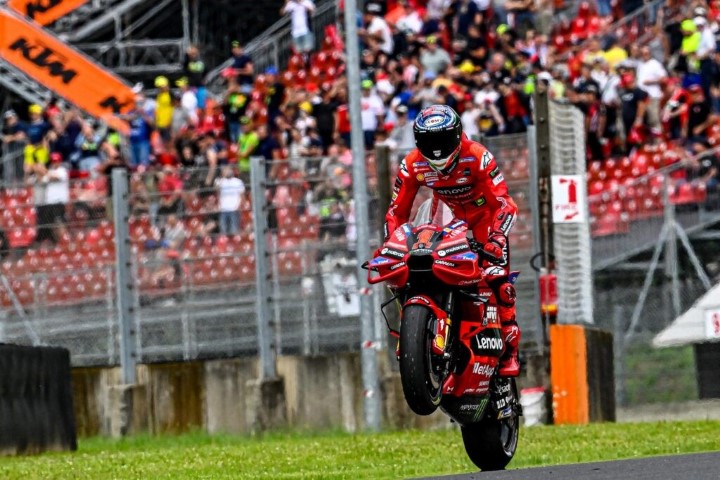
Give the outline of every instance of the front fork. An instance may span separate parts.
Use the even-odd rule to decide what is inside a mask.
[[[432,329],[433,339],[431,343],[432,354],[445,359],[450,359],[450,352],[453,341],[451,330],[452,324],[451,314],[453,310],[454,302],[454,294],[451,290],[445,297],[442,306],[438,306],[432,298],[426,295],[419,294],[411,297],[406,301],[403,307],[415,304],[424,306],[432,311],[434,318]],[[399,349],[399,338],[396,348],[396,357],[399,359],[400,354]]]

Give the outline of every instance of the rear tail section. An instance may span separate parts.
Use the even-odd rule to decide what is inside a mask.
[[[127,124],[113,114],[127,112],[133,107],[134,95],[130,86],[117,76],[56,37],[35,23],[22,17],[11,10],[0,8],[0,57],[36,81],[89,114],[104,121],[113,128],[127,133]]]

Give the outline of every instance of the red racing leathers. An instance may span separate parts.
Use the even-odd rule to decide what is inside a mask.
[[[417,149],[409,153],[402,162],[393,188],[392,201],[386,216],[386,237],[397,228],[408,221],[414,199],[420,187],[425,186],[432,189],[435,199],[441,200],[452,210],[454,217],[466,221],[476,241],[484,244],[493,234],[507,237],[516,219],[518,207],[510,196],[503,176],[492,154],[481,144],[468,139],[463,135],[459,157],[447,175],[442,175],[433,169]],[[517,376],[519,369],[517,354],[520,332],[515,317],[515,289],[507,280],[509,248],[499,265],[484,263],[488,283],[495,291],[498,302],[498,312],[502,327],[506,350],[500,365],[500,374],[506,376]]]

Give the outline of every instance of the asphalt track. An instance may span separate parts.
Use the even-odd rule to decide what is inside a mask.
[[[480,472],[472,474],[455,475],[427,478],[439,478],[447,480],[615,480],[720,480],[720,450],[719,452],[682,455],[663,456],[635,459],[578,464],[562,465],[557,466],[488,472]]]

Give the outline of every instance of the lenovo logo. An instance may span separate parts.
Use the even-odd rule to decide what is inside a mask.
[[[55,51],[47,47],[40,45],[33,45],[27,39],[20,37],[12,43],[9,47],[11,51],[20,51],[25,58],[35,64],[36,66],[47,70],[52,77],[59,77],[66,84],[70,84],[77,75],[77,71],[66,68],[63,62],[64,59],[58,57]]]
[[[459,195],[467,192],[471,190],[472,186],[468,185],[468,186],[453,188],[445,188],[437,189],[436,191],[438,194],[451,196],[454,195]]]
[[[478,349],[483,350],[487,350],[502,351],[503,347],[503,343],[502,339],[493,337],[484,337],[476,336],[477,345]]]

